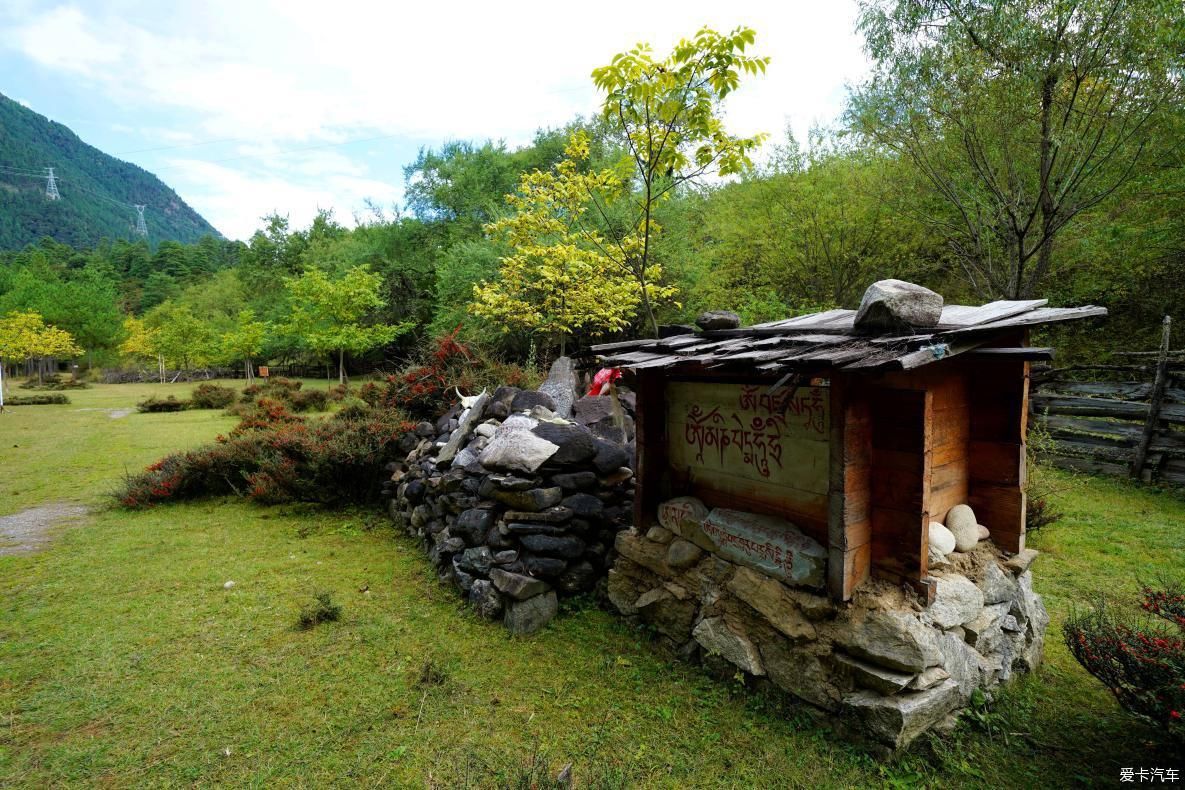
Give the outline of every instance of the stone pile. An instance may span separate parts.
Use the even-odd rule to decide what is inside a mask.
[[[633,441],[632,396],[577,398],[576,380],[568,360],[560,359],[539,392],[506,387],[463,400],[434,423],[423,422],[413,431],[418,439],[403,463],[396,464],[385,490],[392,518],[421,541],[441,580],[455,586],[482,617],[503,622],[511,632],[524,635],[539,630],[556,615],[559,597],[589,592],[602,585],[611,562],[616,534],[632,520],[633,482]],[[575,420],[565,419],[556,412],[574,413]]]
[[[902,748],[927,729],[951,725],[977,688],[987,693],[1017,672],[1032,670],[1040,662],[1048,616],[1039,596],[1033,592],[1029,567],[1037,553],[1029,549],[1008,559],[989,542],[978,543],[971,551],[950,554],[946,570],[935,573],[937,595],[927,607],[909,590],[874,580],[862,585],[851,602],[837,605],[819,591],[785,583],[736,558],[727,559],[702,541],[708,510],[687,496],[659,508],[660,524],[642,533],[632,528],[617,535],[617,558],[608,576],[609,601],[624,615],[645,622],[683,657],[697,659],[730,675],[738,669],[829,712],[840,728],[887,750]],[[808,573],[803,581],[811,586],[818,580]]]

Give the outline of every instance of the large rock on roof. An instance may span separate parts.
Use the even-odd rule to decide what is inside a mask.
[[[696,319],[696,323],[701,329],[706,330],[734,329],[740,327],[741,321],[739,315],[730,311],[714,310],[701,313]]]
[[[943,309],[943,297],[937,293],[920,285],[894,279],[886,279],[872,284],[865,292],[854,320],[856,330],[868,333],[890,332],[916,327],[932,327],[938,324]]]

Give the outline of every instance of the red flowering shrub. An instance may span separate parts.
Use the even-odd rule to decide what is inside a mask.
[[[1169,584],[1160,589],[1144,586],[1142,590],[1144,611],[1171,623],[1175,628],[1149,621],[1132,624],[1123,622],[1102,602],[1091,612],[1070,618],[1063,627],[1064,640],[1075,658],[1110,690],[1123,707],[1159,725],[1173,737],[1185,740],[1185,598],[1181,586]]]
[[[364,419],[349,421],[327,420],[308,423],[287,411],[283,405],[265,398],[257,405],[259,414],[242,422],[228,437],[220,437],[215,444],[165,457],[137,475],[130,476],[117,496],[123,506],[137,509],[161,503],[214,495],[239,495],[266,504],[298,501],[340,505],[371,501],[380,495],[384,465],[406,454],[399,446],[400,440],[414,425],[395,414],[373,412]]]
[[[200,409],[222,409],[226,408],[235,402],[238,396],[237,392],[232,388],[209,383],[203,383],[196,386],[191,394],[191,408]]]

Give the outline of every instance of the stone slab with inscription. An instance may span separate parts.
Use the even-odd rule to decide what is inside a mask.
[[[779,518],[717,507],[711,511],[703,525],[703,534],[715,545],[713,551],[722,557],[752,568],[793,585],[821,588],[826,580],[827,551],[821,544],[805,535],[791,523]]]

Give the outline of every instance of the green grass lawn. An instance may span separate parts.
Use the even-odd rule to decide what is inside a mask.
[[[106,497],[127,469],[133,472],[170,450],[193,446],[231,428],[233,420],[211,410],[111,418],[100,409],[127,408],[148,394],[184,396],[189,385],[113,385],[70,393],[71,405],[14,408],[0,416],[0,515],[49,502],[77,501],[94,507],[84,524],[61,531],[50,548],[38,554],[0,557],[0,786],[225,784],[244,785],[527,786],[571,763],[577,786],[1052,786],[1117,783],[1120,766],[1172,766],[1150,730],[1123,713],[1063,649],[1059,628],[1066,614],[1102,591],[1130,599],[1139,579],[1180,570],[1185,542],[1185,500],[1180,495],[1093,478],[1054,477],[1064,521],[1030,537],[1043,554],[1036,566],[1036,585],[1053,614],[1043,671],[1012,686],[991,712],[966,718],[959,730],[887,765],[837,741],[806,709],[742,691],[664,656],[640,633],[591,605],[575,606],[535,638],[519,640],[467,613],[454,594],[438,584],[416,546],[393,532],[379,513],[331,513],[298,507],[266,508],[220,500],[131,512],[109,508]],[[301,604],[323,589],[344,607],[342,620],[302,632],[294,627]]]

